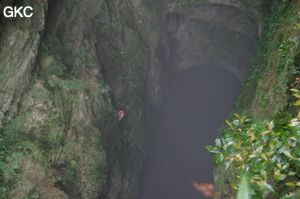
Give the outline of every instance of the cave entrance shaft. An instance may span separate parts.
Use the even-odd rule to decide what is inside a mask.
[[[211,4],[205,4],[201,6],[169,13],[166,18],[167,24],[167,37],[168,53],[159,48],[158,53],[165,68],[168,68],[166,92],[167,96],[161,112],[151,147],[141,178],[138,199],[180,199],[184,198],[197,199],[204,197],[193,187],[193,183],[213,183],[213,165],[211,155],[206,151],[205,146],[213,144],[215,139],[219,135],[219,131],[229,113],[234,107],[234,103],[240,91],[242,83],[249,69],[252,60],[256,52],[258,34],[256,22],[236,8],[231,6]]]

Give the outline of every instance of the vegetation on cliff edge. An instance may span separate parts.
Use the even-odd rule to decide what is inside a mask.
[[[231,120],[227,122],[228,128],[224,128],[222,136],[216,140],[216,145],[207,147],[213,155],[217,165],[217,171],[219,175],[217,182],[217,190],[222,193],[224,198],[234,198],[240,181],[246,172],[250,185],[252,198],[292,198],[294,193],[300,186],[300,159],[299,154],[300,150],[299,141],[300,143],[299,110],[293,105],[299,105],[299,101],[295,102],[295,97],[299,98],[299,83],[300,66],[299,62],[300,30],[299,1],[279,1],[274,1],[269,13],[265,18],[265,25],[258,51],[250,72],[238,101],[236,111],[242,115],[234,114]]]

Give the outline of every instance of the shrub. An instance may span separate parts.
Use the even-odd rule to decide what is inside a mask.
[[[293,191],[300,186],[300,160],[299,156],[300,152],[300,111],[298,116],[291,120],[284,123],[281,121],[261,121],[234,114],[234,118],[232,122],[226,121],[228,127],[220,138],[216,139],[216,145],[206,147],[212,153],[217,164],[223,165],[228,169],[235,173],[236,177],[233,183],[233,188],[237,190],[237,185],[241,177],[244,173],[248,174],[249,181],[254,192],[255,198],[262,198],[263,194],[270,193],[278,198],[286,194],[285,198],[290,198]],[[296,89],[291,89],[293,95],[300,99],[300,91]],[[299,99],[294,105],[300,105]]]

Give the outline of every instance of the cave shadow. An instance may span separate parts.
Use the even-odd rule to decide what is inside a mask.
[[[213,144],[215,139],[219,135],[219,131],[233,106],[240,89],[241,85],[240,81],[229,72],[217,67],[209,66],[201,66],[178,71],[171,73],[168,79],[167,91],[168,95],[163,108],[158,125],[150,150],[141,178],[138,199],[199,199],[204,198],[201,193],[197,192],[193,186],[193,182],[204,183],[213,183],[213,164],[212,157],[204,147]]]

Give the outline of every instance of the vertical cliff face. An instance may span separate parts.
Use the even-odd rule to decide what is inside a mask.
[[[37,55],[41,37],[41,33],[43,32],[45,24],[45,18],[47,7],[47,1],[44,0],[37,3],[33,1],[27,1],[28,4],[32,4],[34,8],[40,11],[32,18],[27,20],[19,19],[10,20],[1,18],[1,26],[0,39],[1,43],[0,54],[0,63],[1,67],[0,76],[1,81],[0,84],[1,88],[0,103],[0,126],[2,126],[2,122],[13,116],[16,111],[17,105],[21,97],[24,90],[28,84],[31,77],[33,66]],[[8,4],[1,2],[0,6],[1,8]],[[13,3],[13,1],[8,1],[9,3]]]
[[[168,70],[181,69],[195,65],[210,64],[225,68],[242,79],[241,71],[246,70],[255,48],[257,33],[256,23],[239,10],[241,6],[237,1],[207,1],[186,4],[184,0],[173,3],[157,1],[137,0],[124,1],[120,0],[88,0],[28,1],[20,2],[20,5],[34,5],[35,14],[32,19],[1,19],[0,46],[0,132],[1,152],[0,156],[1,184],[0,194],[6,198],[73,198],[110,198],[135,198],[138,185],[138,180],[151,135],[149,126],[163,101],[165,94],[164,83]],[[115,111],[120,109],[126,112],[125,118],[120,122]]]
[[[1,115],[3,151],[1,171],[1,195],[7,198],[119,198],[134,198],[138,183],[138,175],[147,146],[147,136],[145,117],[149,117],[162,100],[161,67],[154,51],[159,39],[159,24],[142,1],[66,1],[46,2],[23,2],[24,5],[35,5],[36,14],[33,19],[2,20],[1,39]],[[127,114],[123,120],[119,122],[116,112],[120,108]]]

